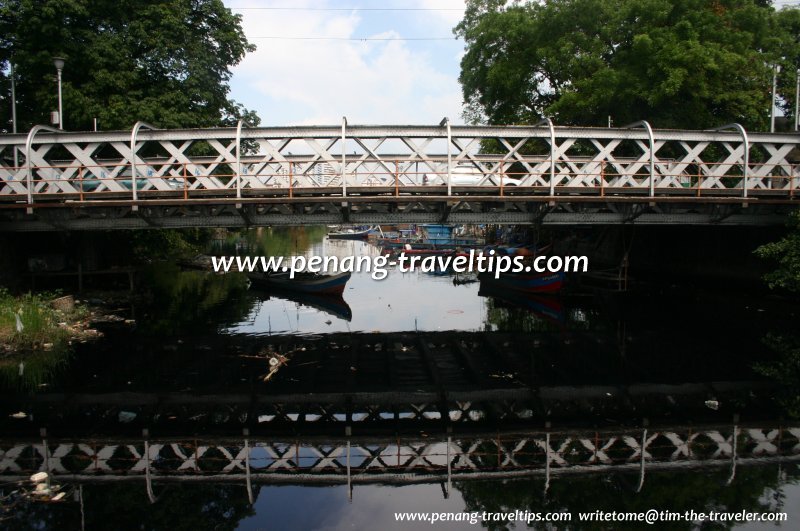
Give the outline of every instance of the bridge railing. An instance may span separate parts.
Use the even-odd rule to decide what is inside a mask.
[[[96,201],[131,198],[134,182],[130,164],[106,163],[84,165],[57,164],[31,167],[32,177],[27,181],[27,167],[5,167],[8,178],[0,181],[0,201],[11,202],[26,198],[29,191],[35,202],[58,200]],[[225,164],[196,161],[189,163],[146,161],[138,165],[135,183],[138,199],[179,197],[185,199],[209,197],[235,197],[237,174]],[[654,196],[675,195],[690,196],[739,195],[745,187],[740,164],[710,163],[681,168],[678,162],[663,162],[653,184]],[[577,172],[574,165],[558,164],[552,188],[555,194],[608,195],[648,195],[650,176],[639,169],[636,174],[603,161],[584,162]],[[316,174],[305,171],[302,163],[291,163],[288,170],[260,165],[256,167],[244,163],[240,175],[241,193],[246,196],[324,192],[336,194],[342,182],[341,176],[329,173]],[[493,169],[480,169],[453,177],[455,193],[469,192],[503,196],[507,193],[522,193],[548,195],[551,188],[548,172],[533,173],[507,167],[485,158],[486,165],[496,164]],[[402,161],[397,160],[395,171],[362,168],[347,176],[347,185],[355,195],[367,189],[398,195],[409,192],[441,195],[448,176],[447,171],[398,170]],[[747,188],[751,194],[793,198],[800,189],[797,164],[772,167],[773,172],[747,178]],[[528,158],[525,162],[540,166],[550,164],[547,160]]]
[[[137,203],[160,197],[191,198],[253,196],[276,194],[360,195],[362,188],[383,189],[380,193],[445,195],[465,193],[465,188],[492,196],[510,192],[555,196],[570,194],[602,195],[690,196],[725,195],[746,197],[750,194],[793,198],[800,187],[796,150],[800,143],[800,134],[742,133],[738,131],[680,131],[633,128],[610,129],[565,127],[471,126],[350,126],[330,127],[165,130],[143,129],[132,132],[55,132],[37,129],[27,135],[0,135],[0,202],[31,208],[37,203],[77,199],[89,202],[125,198]]]

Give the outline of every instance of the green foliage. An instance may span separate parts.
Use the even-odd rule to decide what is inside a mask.
[[[763,245],[754,251],[759,257],[776,262],[778,265],[777,269],[764,276],[771,288],[781,288],[800,293],[800,209],[791,215],[789,223],[790,231],[785,237],[778,241]]]
[[[167,259],[199,253],[206,247],[210,240],[212,233],[210,229],[200,228],[196,229],[177,229],[143,230],[133,231],[130,236],[134,257],[139,260],[154,260]]]
[[[16,297],[11,295],[4,289],[0,287],[0,389],[19,389],[27,391],[35,390],[39,385],[50,382],[68,363],[71,353],[69,345],[70,337],[69,329],[58,324],[63,322],[70,323],[85,317],[85,308],[78,307],[66,313],[52,307],[51,302],[58,294],[47,293],[33,294],[29,293]],[[17,328],[17,315],[22,326],[21,332]]]
[[[655,127],[704,128],[736,121],[750,128],[764,128],[769,116],[771,76],[771,64],[792,48],[800,22],[796,13],[776,14],[772,8],[751,0],[677,0],[559,0],[508,4],[502,0],[468,0],[464,18],[454,32],[465,39],[467,48],[461,64],[461,81],[470,121],[496,123],[531,123],[550,115],[558,124],[605,125],[609,115],[620,125],[647,118]]]
[[[10,0],[0,4],[0,80],[4,98],[9,95],[8,67],[12,60],[16,67],[19,130],[24,131],[35,123],[47,123],[49,111],[57,109],[54,55],[67,59],[63,74],[63,102],[65,127],[72,130],[89,130],[95,117],[102,129],[128,129],[139,119],[164,127],[206,127],[233,124],[240,116],[252,123],[259,122],[256,116],[228,98],[231,66],[236,65],[253,46],[247,42],[240,25],[242,17],[233,14],[220,0],[181,0],[170,2],[155,2],[150,0]],[[10,106],[5,100],[0,107],[0,130],[9,128]]]
[[[777,62],[782,67],[777,79],[778,91],[780,95],[777,104],[782,109],[785,116],[790,117],[794,120],[795,115],[794,111],[795,107],[796,84],[800,62],[800,9],[796,8],[783,9],[776,13],[778,32],[780,36],[779,60]]]
[[[777,393],[776,400],[783,410],[791,418],[800,419],[800,338],[791,335],[787,336],[769,334],[763,341],[780,356],[775,360],[757,363],[754,367],[757,372],[774,380],[781,385]]]
[[[13,297],[4,289],[0,288],[0,344],[10,345],[13,350],[28,350],[36,348],[46,343],[58,344],[66,341],[68,336],[66,330],[58,326],[58,322],[64,318],[62,314],[51,307],[50,301],[54,296],[46,294],[34,294],[28,293],[19,297]],[[17,316],[22,326],[22,331],[17,330]]]

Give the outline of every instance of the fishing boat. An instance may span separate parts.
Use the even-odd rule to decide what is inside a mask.
[[[330,275],[324,275],[316,273],[301,272],[295,273],[293,279],[288,272],[271,272],[267,273],[247,273],[252,285],[258,288],[272,290],[280,290],[303,293],[310,293],[323,295],[342,295],[346,284],[351,277],[351,273],[347,272]]]
[[[495,273],[479,273],[479,279],[482,285],[485,283],[492,286],[492,287],[526,292],[545,293],[553,293],[559,291],[562,287],[565,277],[565,273],[561,272],[527,273],[504,273],[495,278]]]
[[[442,249],[420,248],[415,248],[410,244],[406,244],[405,248],[389,249],[383,251],[383,254],[396,255],[403,254],[407,256],[445,256],[456,255],[456,249]]]
[[[347,229],[328,233],[328,238],[331,239],[354,240],[364,240],[368,239],[370,234],[377,230],[373,227],[361,230]]]

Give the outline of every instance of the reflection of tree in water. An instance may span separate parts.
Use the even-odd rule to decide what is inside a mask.
[[[84,485],[83,490],[85,521],[85,529],[114,529],[118,530],[167,529],[174,531],[185,530],[235,530],[242,519],[255,514],[243,485],[218,484],[204,485],[155,485],[157,500],[153,505],[148,501],[143,482],[112,484]],[[55,504],[30,503],[20,508],[11,519],[2,523],[4,529],[12,530],[33,529],[81,529],[80,505],[74,501]],[[254,486],[253,495],[257,497],[259,488]]]
[[[72,350],[66,345],[57,345],[52,350],[44,351],[40,350],[12,355],[0,359],[0,389],[33,391],[53,381],[67,368],[72,357]],[[20,363],[25,363],[21,371]]]
[[[730,470],[721,468],[699,471],[663,471],[647,473],[643,488],[637,493],[638,475],[634,473],[581,476],[568,475],[552,477],[546,495],[544,478],[516,480],[478,481],[455,482],[454,487],[461,492],[466,506],[466,511],[513,512],[517,510],[537,512],[571,512],[574,528],[593,528],[582,523],[577,525],[578,513],[595,511],[644,512],[650,509],[684,512],[690,510],[707,512],[711,511],[736,512],[743,510],[753,512],[774,512],[783,510],[783,495],[780,488],[784,483],[794,484],[800,481],[800,471],[795,467],[785,470],[770,466],[738,467],[735,480],[727,487]],[[692,529],[697,527],[690,522],[675,522],[667,525],[676,529]],[[513,527],[499,523],[484,523],[484,527],[500,530]],[[618,529],[619,523],[607,523],[594,528]],[[702,528],[727,528],[731,526],[717,525]],[[524,524],[517,523],[516,528],[525,528]]]
[[[775,397],[776,401],[788,417],[796,419],[800,417],[800,338],[793,335],[780,335],[768,334],[763,342],[777,353],[777,359],[765,362],[756,363],[754,367],[757,372],[774,380],[780,385]]]
[[[277,256],[301,255],[308,251],[313,245],[322,241],[327,233],[327,228],[323,226],[293,226],[291,227],[263,227],[238,231],[229,231],[223,240],[218,240],[213,247],[214,254],[222,255]]]
[[[138,319],[137,325],[152,334],[176,334],[194,331],[207,331],[211,328],[221,327],[241,321],[247,316],[252,305],[250,298],[245,295],[247,288],[247,278],[240,274],[226,274],[218,275],[201,271],[181,271],[177,266],[170,264],[159,264],[143,272],[144,280],[143,284],[152,292],[152,303],[145,309],[146,317]]]

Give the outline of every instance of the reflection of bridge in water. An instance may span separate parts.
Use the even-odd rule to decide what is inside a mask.
[[[311,437],[249,438],[248,434],[238,438],[119,439],[105,440],[86,438],[75,440],[0,441],[0,473],[5,480],[20,480],[37,471],[48,471],[60,481],[92,482],[145,480],[151,500],[153,482],[208,482],[229,481],[246,483],[249,494],[253,483],[326,484],[397,484],[441,482],[447,495],[453,481],[544,476],[546,489],[551,477],[567,474],[586,474],[619,471],[638,471],[640,489],[648,471],[700,467],[730,467],[729,483],[735,480],[736,466],[800,461],[800,427],[771,426],[733,426],[708,426],[625,429],[512,432],[467,435],[437,434],[409,437],[339,437],[319,439]]]
[[[442,482],[447,493],[452,481],[543,476],[547,485],[552,475],[637,471],[642,482],[648,470],[729,466],[732,479],[738,465],[800,460],[800,428],[761,420],[775,415],[768,410],[773,385],[725,371],[714,353],[665,365],[650,352],[628,355],[624,364],[611,352],[584,349],[581,335],[457,332],[409,332],[294,336],[189,338],[169,354],[144,347],[142,356],[98,356],[78,360],[70,385],[51,391],[5,393],[1,400],[0,474],[12,480],[40,470],[52,472],[61,482],[146,481],[149,495],[154,482],[212,482],[336,484]],[[266,383],[269,356],[286,355],[290,360]],[[129,379],[137,380],[136,389],[123,392]],[[10,418],[9,413],[26,412],[27,419]],[[730,375],[727,381],[714,381],[710,375]],[[574,349],[557,348],[566,338]]]

